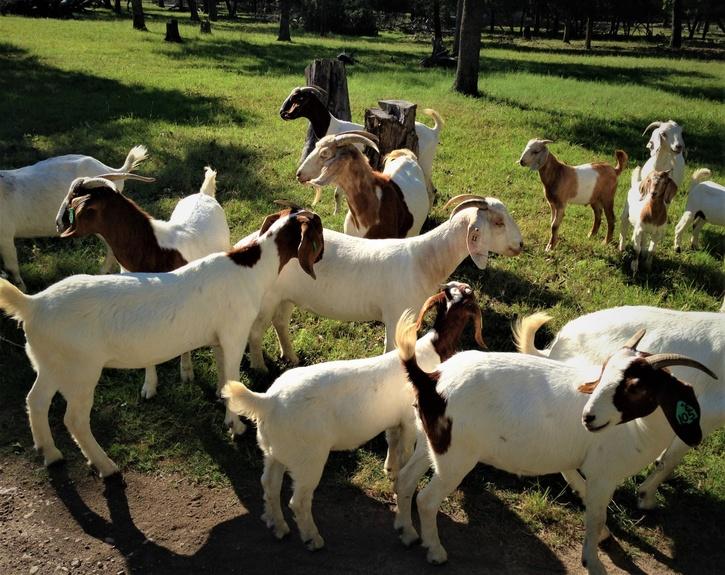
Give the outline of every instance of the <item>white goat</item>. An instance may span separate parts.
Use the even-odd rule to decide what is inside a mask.
[[[682,134],[682,127],[672,120],[666,122],[656,121],[651,123],[644,131],[642,135],[646,135],[650,129],[654,129],[646,146],[650,151],[651,156],[644,165],[641,172],[642,180],[653,171],[662,171],[671,170],[671,176],[677,187],[681,186],[684,177],[685,161],[684,156],[685,146]],[[673,199],[669,197],[668,203]]]
[[[89,427],[94,391],[103,367],[127,369],[158,364],[189,350],[208,345],[215,346],[220,390],[227,379],[239,379],[240,364],[249,331],[264,294],[288,260],[297,257],[309,274],[314,275],[313,265],[323,254],[322,226],[318,215],[308,212],[287,212],[267,217],[257,240],[226,253],[213,254],[168,273],[101,276],[80,275],[64,279],[35,296],[26,296],[6,280],[0,280],[0,307],[23,323],[27,341],[26,351],[38,376],[26,400],[35,447],[43,454],[46,466],[61,459],[62,455],[53,442],[48,421],[48,410],[53,397],[58,390],[66,399],[67,406],[64,423],[90,462],[104,478],[119,470],[95,440]],[[236,433],[244,432],[244,425],[227,410],[226,421]]]
[[[110,174],[94,178],[79,178],[74,181],[56,216],[57,228],[62,237],[80,237],[90,234],[96,234],[103,238],[116,256],[123,270],[133,272],[168,272],[209,254],[230,250],[230,232],[223,209],[215,198],[217,172],[207,167],[200,191],[180,200],[167,221],[154,219],[121,193],[113,182],[120,177],[140,178],[134,175]],[[141,394],[145,398],[152,398],[156,393],[158,380],[155,366],[148,366]],[[190,351],[181,355],[180,373],[182,382],[193,381],[194,375]]]
[[[327,94],[318,87],[295,87],[280,107],[280,115],[283,120],[293,120],[303,116],[309,120],[316,137],[320,139],[326,136],[347,132],[365,130],[364,126],[356,123],[337,119],[330,113],[322,100],[327,100]],[[415,129],[418,140],[418,148],[417,160],[422,170],[431,206],[433,202],[434,188],[432,181],[432,166],[439,141],[440,133],[444,123],[441,117],[435,110],[427,108],[421,111],[435,120],[432,128],[420,122],[415,122]],[[339,197],[336,192],[335,199],[335,213],[338,208]],[[319,200],[319,190],[315,197]]]
[[[607,506],[617,485],[649,463],[671,441],[675,432],[692,446],[701,440],[698,403],[692,388],[663,370],[664,366],[692,366],[714,376],[707,367],[690,358],[673,354],[641,355],[633,349],[645,330],[641,330],[604,364],[598,381],[583,386],[584,376],[577,367],[549,359],[506,353],[462,352],[443,363],[432,375],[419,368],[415,356],[415,326],[401,322],[396,335],[400,355],[416,392],[419,417],[428,443],[418,442],[414,454],[400,473],[398,481],[396,528],[402,529],[402,539],[407,545],[418,538],[410,516],[411,499],[417,483],[432,461],[436,472],[417,498],[423,546],[428,548],[428,562],[443,563],[448,557],[438,538],[436,515],[441,502],[479,461],[519,475],[537,475],[581,469],[587,478],[585,501],[585,537],[581,561],[591,575],[607,572],[597,555],[597,544],[610,535],[605,525]],[[605,434],[589,433],[609,428]],[[590,399],[584,394],[595,392]]]
[[[627,306],[607,309],[584,315],[567,323],[557,334],[547,350],[538,350],[533,343],[536,330],[552,318],[543,313],[536,313],[518,322],[514,331],[517,348],[520,352],[570,363],[585,369],[598,369],[608,356],[618,350],[631,334],[639,328],[646,328],[647,332],[639,347],[655,354],[669,351],[693,357],[712,368],[719,378],[717,382],[697,372],[690,372],[688,381],[694,388],[702,406],[701,427],[705,435],[725,424],[725,342],[723,335],[725,328],[725,316],[715,312],[689,312],[643,306]],[[671,444],[657,459],[655,470],[638,489],[638,506],[648,510],[656,505],[656,489],[666,479],[690,448],[676,436]],[[563,474],[571,487],[582,496],[586,490],[586,482],[579,472]]]
[[[518,256],[523,248],[520,231],[504,205],[497,199],[466,194],[451,199],[446,206],[455,206],[448,221],[420,236],[405,239],[365,240],[325,229],[325,257],[316,268],[317,279],[313,284],[294,262],[284,268],[278,279],[265,295],[259,315],[250,332],[250,361],[252,368],[266,371],[261,345],[262,338],[270,323],[274,324],[281,348],[281,357],[294,365],[298,363],[289,332],[290,318],[295,305],[322,316],[344,321],[381,321],[386,324],[385,352],[394,348],[395,323],[406,309],[418,309],[432,292],[452,274],[460,263],[470,255],[478,269],[486,268],[489,252],[510,256]]]
[[[385,163],[383,173],[373,170],[367,159],[355,145],[362,144],[378,150],[374,140],[375,136],[366,132],[349,132],[325,137],[318,141],[314,149],[301,164],[297,171],[297,181],[317,187],[335,183],[345,194],[349,208],[344,224],[345,234],[372,239],[408,237],[418,235],[431,207],[424,183],[423,173],[411,151],[393,151],[392,161]]]
[[[57,236],[54,219],[58,206],[67,192],[71,183],[75,178],[85,176],[90,177],[108,173],[126,173],[131,171],[148,156],[145,146],[136,146],[130,150],[122,167],[117,169],[111,168],[93,157],[81,155],[67,155],[51,158],[23,168],[0,171],[0,256],[14,283],[25,292],[26,288],[20,274],[14,239]],[[101,273],[108,273],[116,262],[109,247]],[[123,181],[118,183],[119,189],[123,190]]]
[[[676,227],[674,242],[675,250],[679,253],[681,249],[681,243],[682,235],[689,224],[692,224],[691,248],[697,249],[699,241],[699,233],[706,222],[725,227],[725,187],[713,181],[707,181],[711,176],[710,170],[704,168],[694,171],[684,213]]]
[[[619,250],[624,251],[625,238],[633,227],[632,239],[635,255],[631,263],[632,272],[636,274],[638,270],[640,253],[644,246],[646,255],[645,264],[646,269],[650,269],[653,255],[657,245],[663,238],[667,223],[667,215],[668,197],[673,196],[677,189],[673,180],[669,177],[670,171],[653,171],[640,181],[640,168],[636,167],[632,172],[631,179],[631,186],[620,217],[620,231]]]
[[[287,371],[275,381],[266,393],[255,393],[239,382],[229,382],[222,392],[231,411],[256,421],[258,443],[264,454],[264,472],[262,477],[265,505],[263,519],[279,539],[290,532],[280,507],[280,490],[285,470],[294,478],[294,492],[290,503],[303,541],[309,550],[316,550],[325,545],[311,514],[312,495],[318,484],[330,451],[355,449],[385,430],[389,446],[384,470],[394,482],[401,466],[407,462],[413,450],[416,433],[413,393],[396,351],[370,358],[329,362]],[[419,315],[418,326],[429,308],[436,306],[437,314],[433,329],[417,342],[416,347],[425,365],[432,370],[454,353],[462,332],[469,319],[473,321],[475,339],[481,347],[481,313],[471,288],[465,284],[450,281],[443,292],[429,298]]]

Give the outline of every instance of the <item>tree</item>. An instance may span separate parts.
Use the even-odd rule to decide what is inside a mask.
[[[484,3],[479,0],[464,0],[461,22],[460,45],[456,74],[453,86],[454,90],[463,94],[478,95],[478,80],[481,40],[481,33]]]
[[[137,30],[141,30],[146,31],[145,21],[143,9],[142,4],[142,0],[131,0],[132,4],[133,24],[133,28]]]
[[[677,49],[681,48],[682,40],[682,0],[672,0],[672,18],[670,47]]]
[[[290,9],[289,0],[279,0],[280,16],[279,32],[278,35],[277,40],[290,42],[291,40],[289,22]]]
[[[453,56],[457,58],[460,44],[460,29],[462,14],[463,4],[464,0],[457,0],[456,11],[455,27],[453,47]]]
[[[586,21],[586,28],[585,45],[585,49],[589,51],[591,50],[591,43],[593,23],[592,21],[593,19],[591,15],[588,15]]]
[[[199,18],[197,0],[188,0],[190,13],[190,20],[199,22]]]
[[[442,34],[440,14],[440,0],[433,0],[433,13],[434,35],[434,42],[438,45],[442,45]]]

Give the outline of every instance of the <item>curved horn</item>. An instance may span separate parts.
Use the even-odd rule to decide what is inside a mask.
[[[374,141],[368,137],[361,134],[355,133],[343,133],[334,137],[334,141],[338,144],[342,145],[360,143],[365,145],[373,149],[378,153],[380,153],[378,148]]]
[[[651,123],[645,128],[645,129],[642,134],[643,136],[647,134],[647,133],[650,129],[657,128],[661,126],[663,122],[659,121],[655,121]]]
[[[316,86],[304,86],[297,89],[301,92],[311,92],[323,98],[329,97],[326,91]]]
[[[450,220],[459,212],[463,210],[471,207],[475,207],[479,209],[485,210],[489,210],[489,204],[482,198],[474,199],[466,200],[457,205],[451,212],[449,219]]]
[[[537,141],[540,144],[544,144],[544,145],[552,143],[554,143],[554,141],[553,140],[545,139],[541,139]]]
[[[450,199],[443,207],[443,209],[456,206],[462,202],[468,200],[480,200],[485,201],[485,198],[482,196],[474,194],[460,194]]]
[[[440,292],[433,295],[428,298],[423,305],[419,313],[416,323],[416,330],[420,330],[425,315],[431,308],[437,304],[445,301],[446,297],[445,292]]]
[[[704,365],[697,361],[684,355],[672,353],[660,353],[645,357],[645,361],[655,369],[661,369],[670,366],[686,366],[694,368],[704,372],[714,379],[718,379],[717,375]]]
[[[351,130],[343,132],[336,135],[339,136],[351,134],[360,135],[372,140],[375,144],[379,144],[379,139],[376,135],[371,133],[364,130]]]
[[[643,328],[638,331],[625,343],[623,347],[628,348],[634,350],[640,341],[644,336],[646,332],[646,328]]]
[[[129,179],[130,180],[135,180],[144,182],[148,183],[155,182],[155,178],[151,177],[147,177],[139,175],[133,173],[121,172],[103,174],[95,177],[105,179],[111,181],[116,181]]]

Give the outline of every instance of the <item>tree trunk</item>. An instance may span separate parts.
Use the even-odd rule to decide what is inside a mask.
[[[112,9],[112,7],[111,0],[103,0],[103,2],[104,8],[111,9]]]
[[[172,19],[166,22],[166,32],[165,41],[172,42],[181,43],[182,39],[180,36],[178,26],[178,22],[176,19]]]
[[[586,22],[585,50],[591,51],[591,41],[592,37],[593,27],[592,16],[588,16]]]
[[[341,120],[351,121],[351,115],[345,65],[337,59],[320,59],[314,61],[305,68],[305,78],[307,86],[315,86],[325,91],[329,97],[323,102],[332,115]],[[301,162],[305,159],[314,148],[317,138],[310,124],[308,130],[306,140],[303,148]]]
[[[535,4],[534,19],[534,23],[533,34],[538,37],[540,33],[541,19],[541,8],[538,0]]]
[[[217,6],[217,1],[215,0],[210,0],[209,5],[209,10],[208,15],[210,20],[213,21],[217,21],[218,17]]]
[[[703,25],[702,38],[700,38],[704,41],[705,40],[709,30],[710,24],[710,18],[706,15],[705,20]]]
[[[433,16],[434,34],[434,38],[437,44],[440,45],[442,44],[442,34],[440,14],[440,0],[433,0]]]
[[[478,95],[478,81],[481,41],[481,32],[483,17],[483,3],[478,0],[464,0],[461,24],[461,33],[459,57],[453,88],[458,92],[469,95]]]
[[[200,21],[200,33],[205,34],[211,34],[212,31],[211,26],[211,22],[207,19]]]
[[[671,36],[670,47],[676,49],[681,48],[682,42],[682,0],[672,0],[672,19]]]
[[[565,43],[570,43],[571,31],[571,20],[567,18],[565,22],[563,35],[562,40]]]
[[[137,30],[141,30],[146,31],[145,21],[143,9],[141,0],[131,0],[132,2],[133,24],[133,28]]]
[[[284,41],[291,42],[289,22],[290,7],[289,6],[289,0],[279,0],[280,17],[279,26],[279,31],[277,41]]]
[[[687,20],[688,26],[688,40],[692,40],[699,26],[700,22],[700,17],[698,14],[691,23],[689,19]]]
[[[416,105],[406,101],[394,100],[378,101],[382,109],[374,108],[365,110],[365,129],[379,138],[378,146],[380,154],[368,148],[365,152],[374,169],[382,169],[382,160],[387,154],[396,149],[406,148],[418,154],[418,140],[415,128]]]
[[[457,58],[458,54],[460,45],[460,27],[462,14],[463,4],[464,0],[457,0],[456,13],[455,27],[453,47],[453,56]]]
[[[495,11],[493,7],[492,6],[490,10],[489,27],[489,31],[492,35],[493,34],[495,30]],[[465,0],[461,1],[465,2]]]
[[[190,20],[193,21],[199,21],[199,16],[198,11],[197,0],[188,0],[189,4],[190,14]]]
[[[121,0],[115,0],[114,3],[114,7],[113,9],[115,13],[120,15],[121,13]]]

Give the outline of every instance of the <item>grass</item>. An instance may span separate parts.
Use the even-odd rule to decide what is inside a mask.
[[[499,43],[487,38],[481,56],[480,98],[466,98],[451,92],[452,72],[419,68],[417,62],[430,48],[389,32],[378,38],[313,37],[296,33],[292,44],[275,43],[274,25],[246,21],[215,23],[212,36],[203,36],[182,17],[182,45],[163,43],[165,12],[151,7],[147,16],[148,33],[133,32],[129,20],[95,16],[69,21],[0,17],[0,105],[5,119],[0,125],[0,166],[19,167],[56,154],[83,152],[119,166],[132,144],[146,143],[152,155],[141,171],[157,178],[157,185],[130,184],[127,191],[154,215],[168,216],[178,198],[198,188],[205,164],[218,169],[218,196],[226,211],[235,241],[258,227],[276,197],[310,203],[312,192],[296,184],[293,177],[307,125],[303,122],[282,123],[276,111],[292,87],[301,84],[308,61],[352,49],[361,62],[347,71],[354,120],[379,99],[401,97],[437,109],[447,121],[433,171],[439,195],[430,226],[447,218],[440,207],[448,197],[470,191],[503,199],[521,227],[527,249],[519,259],[495,258],[482,273],[467,260],[453,276],[474,285],[484,305],[484,333],[491,350],[513,350],[509,325],[516,316],[544,308],[554,315],[545,337],[579,314],[623,304],[648,304],[687,310],[718,310],[723,295],[725,234],[717,228],[705,228],[700,252],[673,253],[671,225],[650,273],[633,279],[628,271],[631,254],[585,238],[592,218],[589,208],[571,207],[562,225],[562,242],[553,254],[545,254],[549,214],[537,175],[514,165],[529,137],[556,139],[551,150],[571,164],[612,159],[615,147],[627,150],[632,166],[647,159],[642,129],[653,120],[674,118],[684,126],[688,153],[687,179],[695,167],[709,166],[716,180],[725,181],[723,145],[725,64],[715,59],[665,57],[650,46],[619,41],[592,55],[553,41]],[[92,425],[98,440],[122,467],[149,473],[173,468],[202,483],[238,485],[240,477],[260,473],[260,459],[252,433],[233,443],[222,429],[223,410],[213,401],[214,375],[210,351],[200,349],[194,355],[197,383],[179,384],[175,360],[161,367],[158,398],[140,401],[141,371],[106,371],[97,390]],[[449,503],[451,513],[476,522],[478,500],[469,493],[483,489],[511,506],[527,527],[554,547],[582,528],[578,502],[562,493],[563,481],[557,477],[521,480],[485,467],[472,473]],[[719,430],[685,460],[662,491],[668,511],[725,520],[725,431]],[[34,457],[23,402],[34,376],[23,351],[10,343],[23,343],[22,331],[5,318],[0,321],[0,457]],[[382,350],[383,330],[377,324],[341,323],[295,312],[291,333],[304,363],[377,354]],[[42,240],[18,242],[22,273],[32,293],[72,273],[96,273],[103,253],[99,241]],[[380,472],[385,443],[379,438],[358,452],[334,454],[328,466],[334,482],[348,482],[372,496],[390,501],[392,490]],[[615,495],[614,534],[638,541],[680,536],[689,528],[670,516],[664,534],[657,521],[639,525],[631,481]],[[51,409],[52,428],[62,452],[76,465],[82,458],[62,427],[62,398]],[[264,390],[286,366],[271,359],[271,377],[244,372],[245,383]],[[341,230],[343,215],[333,216],[329,193],[317,209],[328,227]],[[682,213],[686,195],[680,192],[670,211],[673,220]],[[617,215],[629,181],[629,170],[619,181]],[[269,358],[276,357],[272,333],[264,339]],[[709,53],[721,60],[722,50]]]

